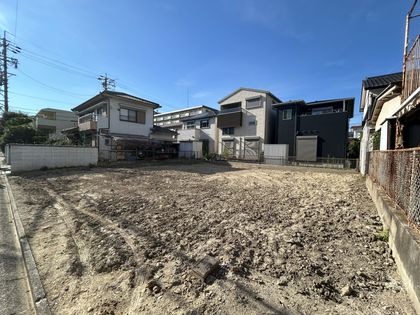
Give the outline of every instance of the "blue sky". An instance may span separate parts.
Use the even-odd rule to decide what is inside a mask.
[[[17,36],[7,36],[24,50],[19,55],[19,68],[10,81],[10,95],[11,109],[34,113],[43,106],[70,109],[101,90],[96,77],[105,72],[117,80],[117,89],[159,102],[163,111],[203,104],[218,108],[217,101],[237,88],[242,86],[269,90],[283,100],[304,99],[308,101],[344,97],[356,97],[356,115],[351,124],[361,121],[358,109],[361,80],[367,76],[401,71],[405,15],[413,1],[377,0],[217,0],[208,1],[194,0],[113,1],[107,0],[46,0],[28,1],[2,0],[0,4],[0,28]]]

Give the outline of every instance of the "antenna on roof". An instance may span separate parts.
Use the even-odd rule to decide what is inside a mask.
[[[107,91],[111,89],[115,89],[116,85],[116,81],[115,80],[108,77],[106,72],[105,75],[102,75],[98,77],[99,82],[100,81],[103,88],[103,91]]]

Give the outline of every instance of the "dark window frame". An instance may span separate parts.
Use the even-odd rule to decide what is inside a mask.
[[[234,129],[236,128],[232,127],[225,127],[227,128],[222,128],[222,135],[234,135]]]
[[[189,130],[194,129],[196,128],[195,123],[195,121],[187,121],[186,124],[186,129]]]
[[[254,109],[263,107],[263,101],[262,96],[259,96],[255,97],[249,98],[245,100],[245,108],[248,109]],[[254,101],[257,100],[259,101],[259,104],[257,105],[248,105],[249,100],[250,101]]]
[[[131,122],[131,123],[146,124],[146,111],[139,109],[135,109],[123,107],[121,107],[119,113],[119,117],[120,121]],[[139,121],[141,117],[140,115],[139,117],[140,112],[144,114],[143,119],[143,121]],[[123,115],[121,114],[122,110],[126,110],[127,111],[127,115]],[[130,114],[131,111],[131,116]],[[134,111],[134,115],[133,113]]]
[[[200,129],[206,129],[210,128],[210,120],[208,119],[202,119],[204,120],[200,120]],[[207,126],[203,126],[203,122],[206,122],[207,124]]]

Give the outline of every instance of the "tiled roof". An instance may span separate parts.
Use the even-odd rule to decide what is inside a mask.
[[[371,77],[366,78],[363,82],[363,87],[368,90],[371,89],[377,88],[384,87],[388,86],[390,84],[397,83],[402,81],[402,72],[398,72],[400,73],[395,73],[377,76]]]
[[[107,98],[108,97],[115,97],[123,99],[130,101],[139,102],[143,104],[152,106],[154,108],[158,108],[161,106],[160,105],[154,102],[134,96],[126,93],[114,91],[103,91],[79,105],[72,109],[72,111],[80,112],[101,101]]]

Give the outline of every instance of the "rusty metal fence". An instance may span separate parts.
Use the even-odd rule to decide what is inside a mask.
[[[414,223],[420,228],[420,148],[415,149],[382,151],[374,151],[370,153],[369,160],[369,169],[368,173],[371,179],[383,188],[388,195],[406,214],[410,222]]]

